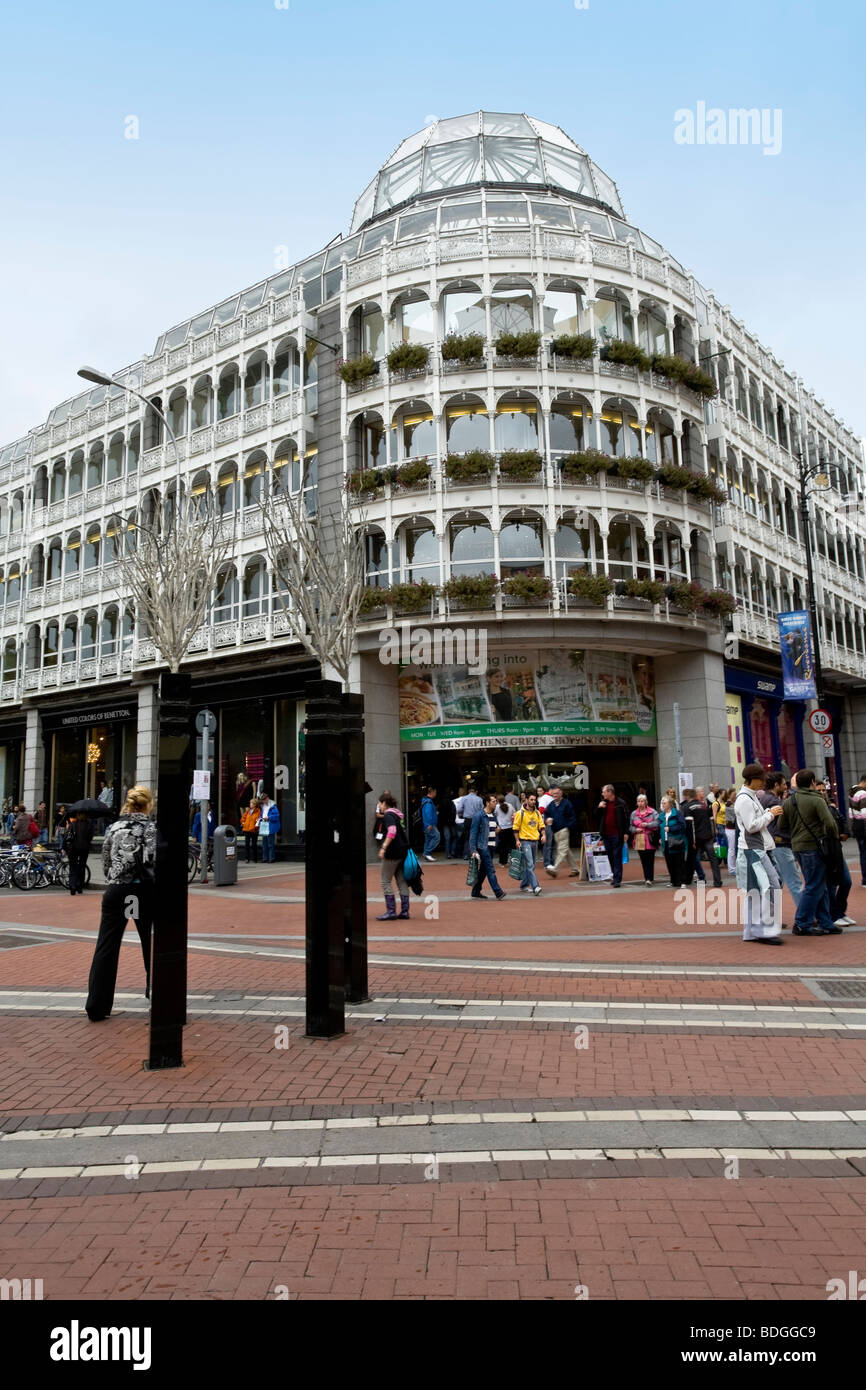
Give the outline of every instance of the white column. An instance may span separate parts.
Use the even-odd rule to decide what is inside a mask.
[[[136,782],[150,787],[155,793],[158,773],[159,744],[158,727],[157,695],[155,684],[147,684],[140,687],[138,693]]]
[[[38,709],[28,709],[25,742],[25,759],[23,789],[23,802],[29,811],[33,811],[43,798],[45,754],[40,715]]]

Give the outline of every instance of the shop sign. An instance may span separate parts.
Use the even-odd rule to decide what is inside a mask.
[[[601,744],[654,743],[656,731],[653,659],[636,655],[579,650],[491,654],[485,671],[478,672],[465,665],[434,668],[415,665],[402,669],[398,680],[401,742],[434,747],[564,746],[594,740]]]
[[[119,706],[106,710],[88,711],[62,716],[60,720],[61,727],[74,727],[105,724],[137,719],[137,706]]]

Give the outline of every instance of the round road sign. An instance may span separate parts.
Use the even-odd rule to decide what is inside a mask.
[[[830,732],[832,728],[832,720],[830,715],[827,710],[819,707],[811,712],[808,719],[809,725],[812,731],[817,734],[826,734]]]
[[[196,716],[195,723],[196,731],[201,734],[207,729],[208,733],[212,734],[216,731],[217,725],[217,719],[214,713],[207,708],[198,712]]]

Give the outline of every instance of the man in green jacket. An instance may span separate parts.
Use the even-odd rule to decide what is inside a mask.
[[[793,930],[796,935],[841,934],[841,928],[835,927],[830,912],[830,898],[826,863],[819,850],[819,840],[838,841],[836,824],[824,800],[815,788],[815,775],[810,769],[797,772],[795,779],[796,789],[784,803],[782,814],[777,821],[777,831],[790,835],[792,849],[804,875],[804,888],[797,908]]]

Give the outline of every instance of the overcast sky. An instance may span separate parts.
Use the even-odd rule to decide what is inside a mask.
[[[75,369],[84,361],[116,370],[150,352],[164,329],[274,272],[278,246],[298,260],[348,228],[354,200],[398,143],[428,120],[475,110],[523,111],[562,126],[617,183],[630,221],[658,240],[859,434],[866,426],[862,376],[864,173],[863,0],[728,0],[714,7],[689,0],[590,0],[584,9],[571,0],[443,0],[417,6],[390,0],[149,0],[134,4],[48,2],[6,10],[0,31],[3,131],[0,303],[0,444],[17,439],[79,388]],[[675,112],[697,110],[699,104],[768,111],[770,155],[760,145],[676,143]]]

